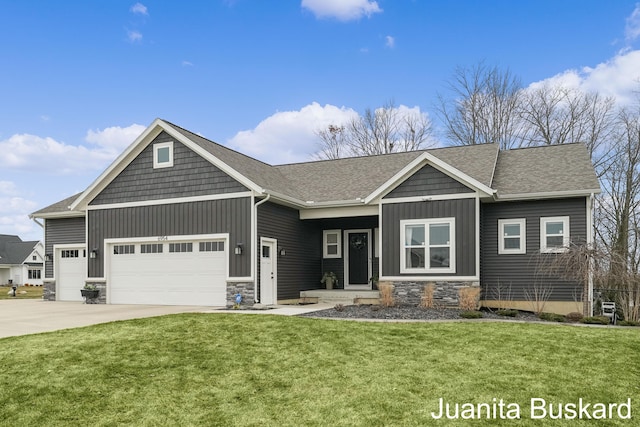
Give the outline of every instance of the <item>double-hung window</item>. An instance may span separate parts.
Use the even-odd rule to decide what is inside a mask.
[[[502,219],[498,220],[498,254],[526,254],[526,219],[522,218],[523,219]]]
[[[323,258],[341,258],[341,230],[323,230]]]
[[[455,273],[455,218],[439,218],[435,219],[416,219],[400,221],[401,246],[400,251],[401,273]]]
[[[540,218],[540,248],[541,252],[552,253],[565,251],[569,247],[570,233],[570,223],[569,216],[562,216],[560,217],[544,217]]]

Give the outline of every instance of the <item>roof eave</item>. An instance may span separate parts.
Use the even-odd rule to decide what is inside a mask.
[[[601,188],[595,189],[571,190],[564,191],[542,192],[523,193],[501,194],[498,192],[495,197],[495,200],[500,201],[534,200],[535,199],[550,199],[570,197],[585,197],[594,194],[600,194]]]

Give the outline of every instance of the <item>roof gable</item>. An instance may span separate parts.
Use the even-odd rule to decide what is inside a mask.
[[[34,250],[34,249],[39,243],[39,241],[29,241],[23,242],[18,236],[10,235],[0,235],[0,264],[7,265],[16,265],[23,264]]]

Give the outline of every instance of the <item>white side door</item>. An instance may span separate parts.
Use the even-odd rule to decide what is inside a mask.
[[[277,243],[276,239],[262,238],[260,240],[260,303],[267,305],[272,305],[277,303]]]

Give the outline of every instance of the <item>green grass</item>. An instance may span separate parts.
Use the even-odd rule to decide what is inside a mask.
[[[335,426],[344,425],[376,426],[427,425],[556,426],[635,425],[640,415],[640,331],[634,328],[601,328],[519,323],[374,323],[296,318],[261,315],[213,314],[186,314],[113,323],[37,335],[0,339],[0,359],[4,362],[0,378],[0,425],[22,426],[217,425]],[[634,419],[603,423],[584,421],[529,420],[528,407],[533,396],[555,403],[574,402],[581,398],[591,402],[622,402],[631,396]],[[521,405],[522,420],[434,421],[431,416],[440,397],[451,402],[491,402],[494,397]]]
[[[8,292],[13,289],[11,286],[0,286],[0,300],[11,299],[41,299],[43,295],[43,287],[41,286],[37,287],[33,286],[21,286],[17,287],[16,293],[16,297],[11,296]],[[24,291],[26,291],[26,294],[20,294]]]

